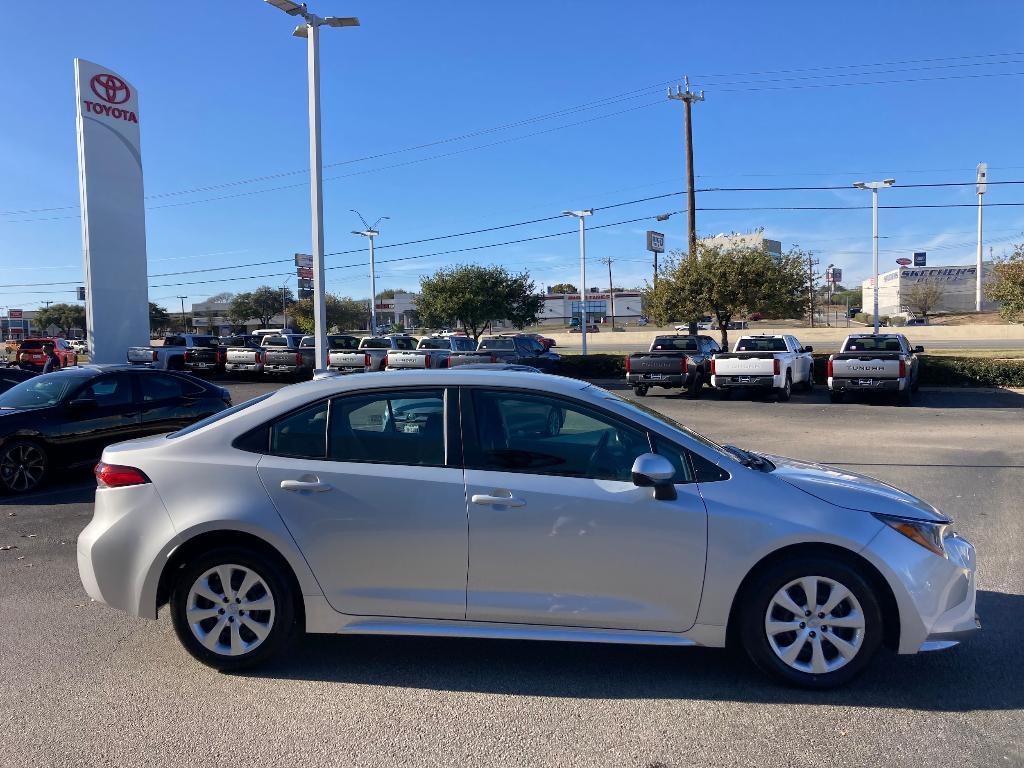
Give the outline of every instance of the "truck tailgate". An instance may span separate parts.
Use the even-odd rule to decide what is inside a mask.
[[[636,353],[629,356],[629,372],[633,374],[652,374],[656,373],[667,374],[678,374],[685,370],[684,365],[687,358],[685,354],[680,352],[656,353]]]
[[[127,351],[127,360],[131,363],[151,363],[155,360],[153,350],[149,347],[129,347]]]
[[[426,350],[422,351],[399,351],[393,350],[388,352],[387,357],[387,367],[393,369],[423,369],[431,367],[432,361],[429,354]]]
[[[227,363],[242,364],[256,364],[259,360],[260,351],[252,348],[228,348],[226,354],[226,359]]]
[[[449,356],[448,361],[448,367],[453,367],[461,365],[495,363],[499,361],[498,356],[489,352],[482,352],[480,353],[454,353]]]
[[[773,353],[755,353],[751,354],[737,353],[721,353],[714,356],[714,371],[716,375],[733,376],[773,376],[775,371],[775,359]]]
[[[901,361],[898,353],[887,354],[871,353],[860,354],[854,353],[840,353],[832,357],[832,378],[847,378],[896,379],[900,377]]]
[[[369,364],[369,354],[361,351],[355,352],[331,352],[328,356],[328,366],[332,368],[365,371]]]

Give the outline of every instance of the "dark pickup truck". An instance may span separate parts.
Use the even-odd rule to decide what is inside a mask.
[[[227,348],[247,346],[255,349],[259,347],[260,338],[252,335],[236,335],[216,339],[208,345],[197,346],[185,349],[183,363],[184,369],[194,374],[224,373],[225,368]]]
[[[271,374],[288,375],[300,378],[308,378],[312,376],[316,366],[315,355],[315,336],[309,335],[300,337],[288,334],[273,336],[267,336],[263,338],[264,360],[264,373]],[[327,352],[354,350],[358,347],[359,339],[353,336],[341,334],[328,334],[327,339]]]
[[[499,363],[525,365],[540,370],[550,371],[556,366],[561,356],[546,349],[543,344],[531,336],[523,334],[511,334],[488,337],[481,340],[476,350],[463,352],[453,351],[448,355],[448,368],[462,365],[488,363]]]
[[[650,387],[658,386],[666,389],[685,388],[691,397],[699,397],[703,386],[710,383],[710,357],[722,350],[717,342],[709,336],[699,335],[665,335],[655,337],[648,352],[635,353],[626,357],[626,380],[637,396],[645,396]]]

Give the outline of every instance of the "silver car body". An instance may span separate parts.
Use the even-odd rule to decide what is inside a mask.
[[[697,437],[598,387],[575,380],[514,371],[458,370],[325,377],[285,388],[259,402],[181,436],[148,438],[107,447],[102,461],[141,468],[152,481],[143,485],[97,490],[94,517],[78,539],[78,564],[84,586],[91,597],[138,617],[157,618],[160,579],[175,552],[200,535],[254,536],[280,553],[291,568],[302,595],[307,632],[409,634],[724,646],[734,600],[745,576],[763,559],[791,547],[837,548],[857,557],[885,581],[899,615],[899,653],[946,647],[975,628],[975,551],[965,540],[948,534],[945,557],[938,556],[879,521],[871,512],[928,520],[942,518],[931,505],[875,480],[838,469],[773,457],[776,471],[762,473]],[[251,452],[231,447],[235,438],[286,413],[327,397],[425,387],[444,388],[447,437],[458,426],[457,398],[471,387],[557,397],[630,422],[717,465],[728,479],[676,485],[676,500],[655,500],[651,490],[628,482],[465,468],[450,454],[441,467],[298,459]]]

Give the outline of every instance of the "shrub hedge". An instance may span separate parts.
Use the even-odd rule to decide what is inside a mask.
[[[921,385],[926,386],[958,386],[1007,387],[1024,388],[1024,360],[1006,360],[960,356],[939,356],[921,355]],[[578,355],[563,355],[555,372],[564,376],[585,379],[620,379],[625,377],[625,355],[591,354],[586,356]],[[815,354],[815,382],[825,385],[828,354]]]

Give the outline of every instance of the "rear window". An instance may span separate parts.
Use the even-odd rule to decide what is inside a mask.
[[[197,337],[193,337],[193,345],[196,347],[212,348],[216,347],[220,344],[217,339],[211,336],[199,336]]]
[[[698,351],[698,344],[696,339],[692,337],[675,338],[669,337],[657,337],[652,347],[652,351]]]
[[[415,350],[417,345],[417,339],[410,337],[398,337],[394,339],[396,349],[402,350]]]
[[[222,347],[230,347],[247,346],[254,343],[252,337],[246,336],[231,336],[227,337],[224,337],[218,340],[218,345]]]
[[[784,352],[788,350],[784,339],[768,338],[749,338],[747,339],[742,339],[737,346],[736,351],[741,352],[745,351],[758,352]]]
[[[168,347],[177,347],[186,346],[186,341],[184,337],[178,336],[169,336],[164,338],[163,346]]]
[[[849,340],[844,349],[844,351],[852,352],[857,351],[901,351],[901,346],[898,337],[863,337]]]
[[[360,344],[360,348],[367,349],[390,349],[391,345],[390,340],[386,338],[366,338]]]
[[[19,351],[42,349],[44,342],[38,341],[29,340],[22,342],[19,346]]]
[[[451,342],[447,339],[434,339],[423,339],[419,344],[419,349],[451,349]]]
[[[278,335],[276,336],[266,336],[263,340],[263,346],[269,346],[288,347],[288,341],[286,337]]]
[[[350,336],[332,336],[328,338],[328,345],[331,350],[354,350],[358,348],[359,341],[356,337]]]
[[[510,338],[497,338],[495,339],[485,339],[480,342],[479,349],[482,350],[514,350],[515,348],[514,340]]]
[[[182,429],[167,435],[168,439],[184,436],[203,428],[220,420],[263,401],[270,397],[275,393],[269,392],[223,410],[206,418],[196,422]]]

